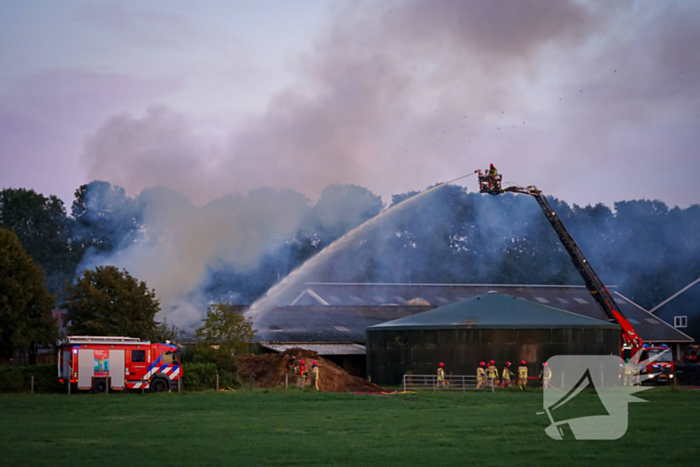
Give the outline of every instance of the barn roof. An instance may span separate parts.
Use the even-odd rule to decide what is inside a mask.
[[[281,304],[263,317],[262,327],[257,323],[260,337],[256,336],[257,341],[309,341],[330,340],[344,342],[365,342],[364,332],[366,327],[418,313],[429,309],[463,301],[483,294],[498,293],[512,296],[598,320],[607,321],[607,317],[594,301],[585,286],[553,285],[467,284],[412,284],[390,283],[332,283],[310,282],[295,294],[290,302]],[[622,312],[635,328],[645,342],[693,342],[690,338],[618,293],[615,286],[608,286]],[[427,306],[402,306],[405,302],[415,298],[422,298]],[[337,326],[347,328],[349,332],[335,330]]]
[[[606,328],[619,329],[619,325],[573,313],[508,295],[495,293],[497,294],[484,294],[462,301],[410,316],[372,326],[367,331],[422,329],[483,328],[505,328],[512,329],[523,328],[532,329],[545,328],[549,329],[564,328]]]

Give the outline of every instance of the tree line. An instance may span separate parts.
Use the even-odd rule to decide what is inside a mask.
[[[0,280],[0,331],[4,355],[9,355],[8,344],[30,350],[55,334],[49,310],[57,305],[67,309],[75,322],[75,333],[115,333],[147,338],[161,338],[174,330],[165,323],[155,322],[154,315],[160,309],[153,290],[124,270],[106,266],[83,271],[78,267],[87,255],[110,253],[134,244],[167,242],[169,230],[178,226],[161,222],[155,230],[153,220],[163,208],[163,198],[183,210],[218,208],[250,203],[241,222],[253,222],[252,216],[280,203],[287,210],[298,210],[298,218],[278,220],[295,225],[277,229],[275,216],[267,216],[266,246],[252,264],[241,267],[225,261],[212,262],[201,290],[211,303],[224,302],[233,294],[239,304],[251,303],[282,277],[351,229],[419,192],[394,194],[388,207],[371,191],[355,185],[329,185],[315,203],[292,191],[261,190],[236,204],[224,198],[197,209],[184,196],[163,188],[146,190],[137,197],[128,197],[122,188],[98,180],[77,189],[69,214],[60,198],[25,189],[0,190],[0,224],[2,244]],[[389,215],[354,245],[339,254],[316,279],[328,281],[468,283],[581,284],[581,280],[536,202],[526,196],[509,194],[496,197],[469,192],[463,187],[449,186],[421,198],[397,215]],[[619,285],[621,292],[648,309],[700,275],[700,206],[670,208],[662,201],[638,200],[616,202],[613,209],[602,204],[583,207],[550,197],[550,202],[605,283]],[[143,306],[143,313],[132,316],[115,314],[134,302],[115,300],[115,295],[91,293],[91,287],[123,293],[125,297],[150,297],[151,305]],[[97,296],[104,307],[100,325],[87,303]]]

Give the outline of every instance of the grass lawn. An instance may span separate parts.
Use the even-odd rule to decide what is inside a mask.
[[[96,466],[169,465],[313,466],[342,465],[400,466],[537,464],[550,465],[696,465],[700,456],[700,392],[654,389],[640,395],[650,403],[630,404],[628,434],[616,441],[553,441],[543,431],[549,422],[546,416],[534,414],[542,410],[542,393],[426,393],[384,396],[290,392],[249,392],[227,393],[81,395],[0,395],[0,466],[47,465]]]

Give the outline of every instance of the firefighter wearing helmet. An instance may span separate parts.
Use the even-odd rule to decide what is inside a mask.
[[[444,363],[440,361],[437,371],[437,387],[445,387],[446,385],[445,380],[445,376]]]
[[[508,386],[510,384],[511,380],[511,376],[515,376],[513,372],[510,369],[511,362],[507,361],[505,366],[503,370],[502,375],[503,384],[504,386]]]
[[[488,377],[492,386],[498,385],[501,383],[500,382],[498,378],[498,370],[494,360],[489,361],[489,365],[486,370],[487,374]]]
[[[319,389],[319,380],[320,376],[319,369],[317,361],[314,360],[312,363],[311,375],[312,381],[312,385],[317,392]]]
[[[485,364],[483,361],[479,363],[479,367],[477,369],[477,389],[483,388],[485,380],[486,376],[485,368]]]
[[[520,389],[523,390],[527,389],[528,373],[528,368],[527,368],[525,360],[522,360],[518,369],[519,385]]]
[[[547,362],[546,362],[544,363],[543,364],[543,368],[541,374],[540,372],[540,377],[542,381],[542,388],[549,387],[554,388],[551,384],[552,373],[550,368],[549,367]]]
[[[498,174],[497,170],[493,163],[491,163],[489,169],[486,170],[486,175],[488,182],[488,187],[489,189],[498,188],[497,178],[497,174]]]
[[[633,365],[628,357],[625,361],[624,366],[624,372],[623,385],[626,386],[631,386],[634,373],[632,365]]]
[[[297,368],[297,388],[303,389],[306,383],[306,379],[308,374],[307,368],[305,365],[305,360],[301,359]]]

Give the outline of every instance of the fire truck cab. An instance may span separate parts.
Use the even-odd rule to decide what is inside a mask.
[[[160,344],[129,337],[97,336],[69,336],[60,343],[58,354],[58,375],[60,383],[72,385],[80,390],[90,390],[96,393],[105,392],[107,384],[114,390],[135,389],[148,389],[152,392],[164,392],[178,387],[178,381],[182,376],[182,370],[176,353],[178,348],[171,343]]]
[[[640,369],[640,374],[645,374],[649,376],[649,382],[652,384],[664,384],[669,382],[673,382],[675,368],[671,350],[668,346],[664,344],[660,346],[651,346],[645,343],[641,350],[640,362],[644,362],[650,359],[655,359]]]

